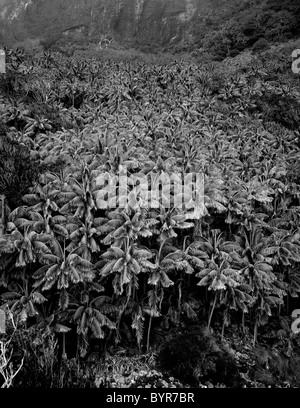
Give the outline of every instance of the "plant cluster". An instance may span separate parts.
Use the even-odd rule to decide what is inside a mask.
[[[198,35],[199,39],[199,45],[214,55],[214,58],[221,59],[231,56],[235,56],[247,48],[251,47],[256,51],[268,48],[269,44],[297,37],[300,31],[299,24],[300,9],[298,0],[270,0],[265,2],[246,1],[240,2],[236,5],[232,4],[232,11],[226,6],[226,11],[220,6],[213,15],[206,20],[205,29],[202,26]]]
[[[270,72],[259,63],[233,75],[220,72],[219,68],[177,60],[165,65],[150,65],[134,62],[86,60],[76,57],[69,58],[56,52],[48,52],[29,57],[19,51],[8,51],[8,81],[1,81],[0,119],[7,129],[1,137],[3,143],[14,143],[11,165],[5,148],[0,148],[0,162],[6,166],[0,176],[0,193],[8,195],[9,188],[19,195],[28,187],[28,179],[34,184],[7,215],[5,234],[0,237],[1,305],[12,313],[18,325],[47,334],[54,333],[59,342],[61,357],[84,357],[91,351],[102,353],[119,344],[139,350],[147,350],[161,341],[153,333],[166,330],[205,322],[209,327],[221,323],[222,337],[232,322],[239,322],[242,334],[249,328],[256,344],[261,329],[272,316],[288,315],[297,301],[300,285],[299,181],[296,172],[300,155],[297,126],[299,118],[299,96],[294,87],[269,79]],[[129,205],[107,209],[99,196],[98,177],[107,173],[117,173],[121,164],[129,176],[147,175],[159,183],[158,177],[164,174],[202,173],[204,177],[204,201],[196,200],[179,207],[172,204],[167,209],[158,199],[156,208],[144,208],[138,184],[128,186]],[[293,110],[284,121],[271,107],[275,97],[282,102],[282,114],[288,101]],[[11,183],[22,160],[24,179],[21,187]],[[33,161],[38,164],[39,179],[31,174]],[[12,177],[2,181],[2,174]],[[174,196],[174,189],[170,184],[170,194]]]
[[[242,381],[240,377],[235,359],[225,347],[217,342],[212,334],[205,328],[197,326],[191,326],[186,331],[167,337],[160,351],[160,361],[162,365],[170,370],[179,378],[195,386],[199,386],[199,379],[202,383],[208,381],[217,384],[223,384],[229,387],[238,387]]]

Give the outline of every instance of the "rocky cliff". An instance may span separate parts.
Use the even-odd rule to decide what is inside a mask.
[[[156,44],[161,45],[169,43],[178,43],[190,33],[188,29],[192,21],[208,13],[216,0],[0,0],[0,43],[22,42],[25,38],[36,38],[50,40],[75,37],[90,40],[100,39],[102,35],[107,35],[119,41],[142,44]]]

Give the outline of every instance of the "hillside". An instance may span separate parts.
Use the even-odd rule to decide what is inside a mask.
[[[202,49],[212,51],[221,58],[228,53],[235,54],[259,41],[276,41],[297,36],[299,32],[300,10],[299,2],[295,0],[244,0],[240,1],[232,0],[123,0],[34,0],[28,1],[22,0],[2,1],[0,7],[0,43],[7,46],[24,44],[29,41],[48,47],[56,43],[76,42],[87,46],[92,43],[97,43],[104,36],[112,40],[112,45],[120,44],[139,48],[150,52],[167,46],[171,51],[193,50]]]
[[[155,55],[137,50],[135,33],[117,37],[107,49],[87,47],[90,26],[64,35],[72,26],[64,24],[73,17],[62,11],[47,27],[47,17],[56,11],[47,0],[27,4],[16,1],[1,10],[14,38],[24,30],[24,16],[30,17],[34,7],[41,12],[41,20],[49,37],[41,39],[41,26],[27,26],[31,36],[23,41],[30,53],[18,48],[6,48],[7,72],[0,76],[0,386],[4,388],[172,388],[176,387],[213,388],[300,388],[300,272],[300,75],[292,71],[292,52],[300,47],[297,18],[298,2],[257,2],[256,6],[232,2],[232,8],[220,1],[207,2],[207,19],[199,26],[195,15],[186,25],[183,39],[173,46],[170,41],[157,47]],[[177,9],[174,16],[165,2],[170,21],[177,21],[184,11]],[[41,41],[35,50],[29,46]]]
[[[211,10],[210,0],[100,0],[96,1],[92,0],[85,1],[73,0],[35,0],[31,1],[15,0],[11,2],[4,2],[0,11],[2,30],[2,41],[8,38],[12,41],[20,41],[26,38],[37,38],[51,42],[63,38],[91,41],[98,41],[102,34],[113,36],[116,41],[144,44],[164,44],[168,42],[175,43],[182,40],[191,21],[199,15],[203,15]]]

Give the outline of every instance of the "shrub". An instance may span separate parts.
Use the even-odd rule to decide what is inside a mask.
[[[261,38],[257,41],[256,41],[252,48],[253,51],[255,52],[260,51],[266,49],[269,45],[269,43],[266,39],[262,38]]]
[[[239,384],[239,376],[237,367],[234,359],[224,347],[218,344],[213,336],[208,329],[198,326],[192,326],[183,333],[178,333],[167,340],[161,349],[159,358],[164,368],[170,371],[181,380],[195,386],[199,380],[204,381],[210,381],[215,384],[222,383],[233,388]]]
[[[291,130],[297,130],[299,126],[300,118],[300,104],[296,99],[291,96],[283,96],[270,92],[269,92],[264,95],[258,98],[256,102],[258,108],[263,115],[263,120],[267,122],[275,122]]]

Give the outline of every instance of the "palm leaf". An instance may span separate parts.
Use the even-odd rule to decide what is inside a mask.
[[[106,277],[107,276],[113,271],[114,265],[116,261],[114,260],[109,262],[101,269],[100,274],[102,277]]]
[[[77,322],[81,319],[83,312],[85,308],[83,305],[82,305],[78,307],[73,317],[74,321]]]

